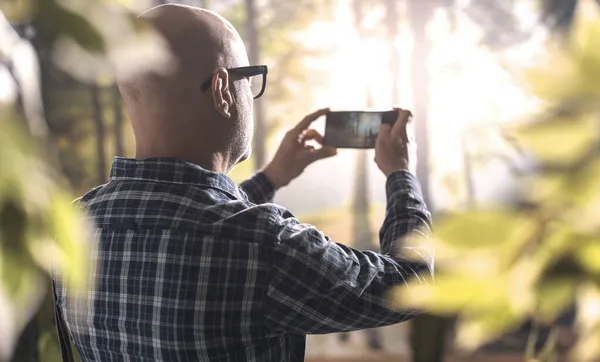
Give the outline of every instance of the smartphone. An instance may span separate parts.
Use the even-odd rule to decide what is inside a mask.
[[[325,132],[323,141],[326,146],[330,146],[338,148],[344,148],[365,149],[374,148],[378,134],[379,129],[382,123],[393,125],[398,117],[398,110],[392,110],[390,111],[333,111],[327,114],[325,122]]]

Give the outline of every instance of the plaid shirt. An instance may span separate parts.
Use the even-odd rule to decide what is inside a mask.
[[[91,191],[79,200],[96,226],[94,285],[84,299],[71,297],[65,287],[57,286],[58,302],[76,347],[84,361],[303,361],[306,334],[321,334],[370,328],[398,323],[414,316],[417,312],[392,310],[383,295],[391,286],[412,282],[424,282],[422,272],[433,271],[433,252],[422,247],[422,262],[412,262],[402,258],[397,242],[410,232],[430,233],[430,216],[422,200],[418,183],[415,177],[405,172],[395,172],[387,180],[387,215],[380,232],[382,254],[367,251],[361,252],[334,242],[312,226],[300,223],[288,210],[270,203],[275,191],[264,174],[259,173],[239,187],[225,175],[208,171],[190,163],[171,159],[135,160],[116,157],[112,168],[110,182]]]

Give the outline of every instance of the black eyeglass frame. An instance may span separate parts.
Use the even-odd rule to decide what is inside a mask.
[[[258,95],[254,96],[253,94],[253,98],[256,99],[262,96],[265,90],[267,81],[268,67],[265,65],[257,65],[253,66],[249,66],[233,68],[226,69],[230,74],[245,77],[250,77],[262,75],[262,85],[261,90]],[[211,85],[212,79],[215,73],[213,73],[201,86],[201,90],[204,92],[208,90]]]

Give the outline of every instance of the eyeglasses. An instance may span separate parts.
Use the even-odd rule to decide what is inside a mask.
[[[266,81],[268,70],[267,65],[258,65],[256,66],[251,66],[234,68],[226,69],[230,74],[248,78],[251,85],[252,92],[254,99],[259,98],[264,93],[266,86]],[[201,86],[201,90],[204,92],[210,88],[213,74],[210,78],[205,81]]]

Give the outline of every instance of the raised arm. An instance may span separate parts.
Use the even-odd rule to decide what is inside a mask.
[[[274,223],[277,233],[277,239],[273,248],[271,279],[264,308],[268,326],[275,331],[308,334],[317,334],[347,331],[384,326],[404,321],[416,315],[417,311],[392,309],[386,292],[393,286],[429,282],[429,278],[422,278],[422,274],[433,274],[433,250],[428,248],[426,239],[431,232],[430,214],[423,202],[418,181],[409,172],[399,171],[390,175],[387,181],[387,193],[388,201],[386,215],[380,234],[381,253],[357,250],[334,242],[313,227],[299,222],[289,214],[282,214]],[[403,257],[408,254],[415,255],[416,250],[421,260],[411,261]],[[403,242],[411,233],[417,236],[411,238],[412,246],[402,246]],[[423,241],[422,245],[414,241],[419,239]]]
[[[336,149],[329,147],[323,147],[316,149],[305,142],[313,140],[320,144],[323,142],[323,137],[314,129],[309,128],[312,122],[329,112],[329,108],[325,108],[308,115],[293,128],[287,132],[278,149],[272,161],[260,172],[240,185],[241,189],[247,194],[251,202],[257,204],[265,203],[271,201],[276,190],[287,185],[302,173],[307,166],[319,160],[331,157],[337,154]]]

